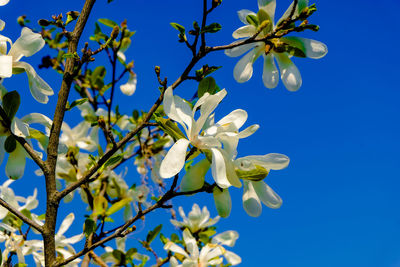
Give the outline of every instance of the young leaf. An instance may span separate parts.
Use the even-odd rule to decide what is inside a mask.
[[[177,30],[182,34],[186,33],[185,32],[185,27],[177,23],[175,23],[171,22],[170,25]]]
[[[121,209],[125,206],[130,202],[133,200],[130,198],[125,198],[115,203],[106,211],[106,215],[109,216],[115,213]]]
[[[15,138],[13,137],[15,136],[9,135],[6,139],[4,143],[4,148],[7,153],[11,153],[16,149],[16,145],[17,145]]]
[[[84,226],[84,232],[86,237],[87,237],[94,232],[95,232],[96,228],[96,224],[93,219],[89,218],[88,217],[85,221]]]
[[[3,96],[3,105],[2,103],[3,108],[6,113],[8,118],[12,121],[20,105],[20,96],[18,92],[16,91],[12,91],[7,93]]]
[[[159,225],[152,230],[150,231],[149,232],[146,238],[146,242],[149,244],[151,243],[160,232],[162,228],[162,224]]]
[[[222,26],[218,23],[213,23],[207,26],[203,29],[203,32],[208,33],[215,33],[221,30]]]
[[[210,94],[215,94],[219,89],[214,78],[212,77],[206,77],[200,81],[198,88],[198,96],[199,98],[203,96],[206,92]]]
[[[117,26],[119,25],[115,22],[109,19],[105,18],[100,18],[102,19],[98,19],[98,22],[106,26],[113,28],[116,26]]]
[[[117,163],[121,160],[123,159],[124,154],[118,154],[120,155],[116,155],[107,160],[105,164],[104,165],[105,168],[113,165]]]

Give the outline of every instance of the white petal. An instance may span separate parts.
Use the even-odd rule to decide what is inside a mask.
[[[182,192],[186,192],[196,190],[202,188],[204,184],[205,176],[208,171],[210,167],[210,165],[209,161],[205,158],[193,166],[191,166],[182,179],[180,186]]]
[[[263,77],[262,75],[263,82],[265,86],[266,87],[271,89],[276,87],[278,85],[279,79],[279,73],[277,68],[275,64],[273,55],[269,54],[268,55],[264,55],[264,60]]]
[[[238,14],[239,19],[245,24],[250,24],[247,21],[246,17],[249,15],[252,15],[257,16],[256,13],[253,12],[249,10],[245,9],[241,10],[237,12]]]
[[[186,248],[189,253],[191,258],[193,259],[197,259],[199,256],[199,252],[196,240],[195,239],[191,234],[189,230],[186,228],[183,232],[183,239],[186,245]]]
[[[2,6],[6,5],[9,1],[10,0],[0,0],[0,6]]]
[[[212,154],[212,163],[211,167],[212,171],[212,175],[214,179],[218,186],[224,189],[230,187],[231,185],[227,178],[226,171],[225,161],[223,156],[221,152],[217,149],[216,148],[212,148],[211,150]]]
[[[11,125],[11,132],[17,136],[22,137],[26,137],[30,135],[29,132],[29,128],[27,124],[23,122],[19,119],[15,117],[13,118]]]
[[[224,218],[228,217],[231,211],[232,204],[230,195],[228,189],[223,189],[222,191],[218,188],[214,188],[213,193],[213,194],[215,205],[219,215]]]
[[[274,20],[274,18],[276,6],[276,0],[258,0],[258,5],[259,9],[261,9],[265,10],[270,17],[273,22]]]
[[[257,46],[259,46],[263,43],[251,43],[243,45],[242,45],[235,47],[231,49],[227,49],[225,50],[225,54],[230,57],[238,57],[242,55],[251,49]],[[242,42],[242,40],[240,40],[233,43],[231,44]]]
[[[250,37],[254,35],[257,31],[256,27],[252,25],[245,25],[247,26],[243,26],[234,31],[232,35],[234,39],[245,38]]]
[[[168,117],[175,121],[179,123],[184,127],[186,132],[187,132],[187,128],[183,122],[182,118],[179,115],[175,104],[175,100],[172,87],[168,87],[164,94],[163,105],[164,111]]]
[[[307,57],[315,59],[318,59],[323,57],[327,54],[328,50],[327,46],[323,43],[315,40],[305,38],[297,37],[285,37],[281,39],[284,43],[286,43],[303,51]]]
[[[212,243],[229,246],[229,247],[233,247],[235,244],[235,243],[239,236],[238,232],[230,230],[231,231],[226,231],[221,233],[217,235],[212,238]]]
[[[176,111],[179,116],[183,121],[186,125],[188,130],[187,129],[187,134],[189,134],[189,132],[192,127],[193,119],[194,121],[192,114],[192,110],[189,104],[182,98],[178,96],[174,96],[174,100]]]
[[[225,251],[224,256],[230,265],[231,264],[233,266],[240,264],[242,261],[241,257],[234,253],[230,251]]]
[[[47,128],[50,129],[52,125],[52,120],[46,116],[40,113],[30,113],[22,118],[21,121],[22,121],[28,124],[32,124],[37,123],[41,124]]]
[[[247,159],[249,160],[255,164],[259,165],[269,170],[271,169],[274,170],[279,170],[283,169],[287,167],[290,161],[290,159],[285,155],[277,153],[271,153],[266,155],[258,156],[248,156],[241,159]]]
[[[192,128],[191,135],[192,136],[196,135],[200,132],[208,118],[222,100],[226,95],[227,93],[228,92],[224,89],[213,95],[209,95],[204,101],[204,102],[201,106],[200,111],[201,115],[200,116],[197,120]]]
[[[195,146],[198,147],[200,149],[207,149],[221,147],[221,144],[218,139],[213,136],[198,136],[197,139],[199,142],[199,144]]]
[[[21,32],[21,35],[16,41],[13,45],[10,50],[9,55],[13,56],[13,61],[19,61],[23,55],[27,57],[31,56],[37,52],[42,49],[45,44],[45,42],[41,35],[37,33],[31,32],[33,31],[26,27],[24,27]]]
[[[163,178],[169,178],[174,176],[179,173],[182,168],[183,168],[185,161],[186,153],[188,146],[190,142],[186,139],[180,139],[172,146],[163,160],[160,167],[160,176]]]
[[[0,55],[0,78],[7,78],[12,76],[12,56]]]
[[[257,124],[253,124],[255,125],[252,125],[248,127],[244,130],[240,132],[240,133],[236,136],[240,139],[248,137],[255,133],[259,128],[260,126]]]
[[[227,115],[217,122],[218,125],[223,126],[229,124],[233,124],[235,127],[236,131],[245,123],[248,117],[248,115],[246,111],[241,109],[236,109]]]
[[[281,73],[281,77],[282,81],[287,89],[290,91],[296,91],[301,87],[302,83],[302,79],[300,73],[298,69],[290,59],[286,53],[278,53],[280,54],[275,54],[276,57],[278,62]]]
[[[62,222],[57,233],[58,236],[60,236],[64,234],[69,228],[72,224],[74,220],[75,217],[73,213],[69,213]]]
[[[66,243],[70,244],[74,244],[78,242],[83,239],[85,235],[83,234],[78,234],[80,235],[76,235],[69,238],[64,239],[63,242]]]
[[[2,31],[3,30],[5,26],[5,22],[4,21],[0,19],[0,31]]]
[[[122,93],[129,96],[133,95],[136,89],[137,83],[137,75],[133,73],[130,73],[129,78],[127,83],[120,86],[120,89]]]
[[[18,179],[23,176],[26,162],[26,156],[24,148],[18,143],[17,144],[16,149],[11,153],[9,155],[8,160],[6,166],[6,175],[11,179]]]
[[[183,255],[183,256],[188,258],[189,256],[183,248],[170,241],[171,242],[166,243],[164,247],[165,250],[169,250],[169,251]]]
[[[274,209],[280,208],[282,204],[282,199],[263,181],[260,181],[256,182],[252,182],[255,191],[260,200],[267,206]]]
[[[172,256],[169,261],[170,265],[170,267],[178,267],[179,265],[179,264],[176,258]]]
[[[253,73],[253,65],[254,61],[258,58],[259,55],[261,55],[260,50],[261,52],[262,45],[260,49],[260,46],[255,48],[249,52],[239,60],[234,69],[234,77],[237,82],[242,83],[246,82],[252,77]]]
[[[260,201],[253,187],[252,182],[246,181],[244,181],[244,190],[242,199],[243,201],[243,206],[248,215],[253,216],[251,217],[256,217],[260,216],[262,209]]]
[[[43,103],[47,103],[48,101],[48,97],[46,97],[54,94],[54,93],[50,86],[38,75],[33,67],[27,63],[23,62],[14,62],[13,67],[14,68],[20,68],[25,69],[28,79],[29,87],[32,95],[38,102]]]

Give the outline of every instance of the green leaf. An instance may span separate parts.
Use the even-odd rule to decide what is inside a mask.
[[[102,215],[104,214],[106,209],[107,209],[108,203],[106,199],[102,196],[97,196],[96,198],[95,196],[93,203],[94,205],[93,210],[94,208],[93,214],[94,216],[98,215]]]
[[[106,215],[109,216],[115,213],[124,207],[133,200],[130,198],[125,198],[115,203],[106,211]]]
[[[3,101],[2,105],[4,110],[6,113],[8,118],[12,121],[20,105],[20,96],[18,92],[16,91],[12,91],[7,93],[3,96],[2,102]]]
[[[221,66],[211,66],[211,67],[206,64],[200,69],[195,71],[196,75],[197,78],[201,79],[209,75],[219,69],[223,67]]]
[[[124,155],[125,154],[118,154],[120,155],[116,155],[107,160],[105,164],[104,165],[105,168],[113,165],[117,163],[123,159]]]
[[[212,77],[206,77],[200,81],[198,88],[198,96],[199,98],[203,96],[206,92],[212,95],[216,93],[219,89],[214,78]]]
[[[96,228],[96,224],[94,220],[90,218],[88,218],[85,220],[84,227],[84,232],[86,237],[87,237],[93,233],[95,232]]]
[[[161,233],[159,237],[160,237],[161,242],[165,245],[168,241],[168,239]]]
[[[98,22],[106,26],[113,28],[116,26],[117,26],[119,25],[115,22],[109,19],[105,18],[100,18],[102,19],[98,19]]]
[[[12,153],[16,148],[17,143],[14,137],[15,136],[9,135],[6,139],[4,143],[4,148],[7,153]]]
[[[146,238],[147,243],[150,244],[160,232],[162,228],[162,224],[159,225],[152,230],[150,231],[149,232]]]
[[[177,30],[182,34],[185,34],[185,27],[177,23],[175,23],[171,22],[170,25]]]
[[[260,9],[257,14],[257,17],[259,21],[260,25],[260,26],[264,26],[266,22],[267,23],[269,23],[264,27],[263,32],[266,34],[272,30],[273,24],[271,19],[269,15],[264,9]]]
[[[203,29],[203,32],[208,33],[215,33],[221,30],[222,28],[222,26],[218,23],[213,23],[207,26]]]
[[[68,106],[66,110],[70,110],[74,107],[80,105],[81,105],[88,101],[88,98],[81,98],[83,99],[78,99],[74,101]]]

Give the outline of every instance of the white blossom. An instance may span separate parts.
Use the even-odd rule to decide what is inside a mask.
[[[237,57],[242,55],[247,52],[249,52],[239,60],[234,69],[234,78],[240,83],[246,82],[252,77],[253,71],[253,64],[262,54],[264,58],[263,81],[266,88],[274,88],[278,85],[279,79],[279,73],[274,61],[276,60],[280,69],[281,78],[286,88],[290,91],[297,91],[300,87],[302,83],[300,72],[290,59],[292,51],[297,51],[294,56],[307,57],[317,59],[326,55],[327,51],[326,45],[318,41],[297,37],[283,37],[272,39],[266,42],[255,42],[236,47],[225,51],[226,55],[233,57]],[[288,9],[275,26],[274,20],[276,0],[258,0],[259,10],[258,14],[248,10],[242,10],[238,12],[240,20],[246,25],[236,30],[233,34],[234,39],[253,37],[256,33],[263,22],[268,21],[267,25],[260,33],[256,39],[262,39],[272,32],[279,23],[287,18],[293,8],[293,3]],[[302,10],[308,6],[308,0],[300,0],[296,9],[294,16],[297,16]],[[259,19],[259,25],[255,25],[249,21],[250,16]]]
[[[192,232],[190,233],[195,233],[201,230],[203,230],[215,224],[219,221],[220,217],[218,216],[212,219],[210,218],[210,214],[206,206],[205,205],[201,211],[200,208],[197,204],[194,204],[191,211],[189,213],[187,217],[185,213],[184,212],[182,207],[179,207],[179,213],[183,220],[182,222],[175,220],[171,219],[170,222],[175,226],[182,228],[187,228]]]

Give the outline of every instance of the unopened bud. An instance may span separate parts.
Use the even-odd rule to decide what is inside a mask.
[[[212,7],[214,8],[218,6],[222,3],[222,0],[212,0]]]
[[[68,16],[72,16],[70,17],[75,20],[76,19],[79,17],[80,13],[81,12],[75,11],[70,11],[66,13]]]
[[[116,39],[118,37],[119,33],[119,28],[116,24],[116,27],[115,25],[112,31],[110,36],[111,38],[112,39]]]
[[[155,73],[158,75],[160,75],[160,68],[161,67],[157,66],[155,68]]]
[[[39,25],[43,27],[46,27],[50,25],[51,23],[51,22],[45,19],[40,19],[38,22]]]

